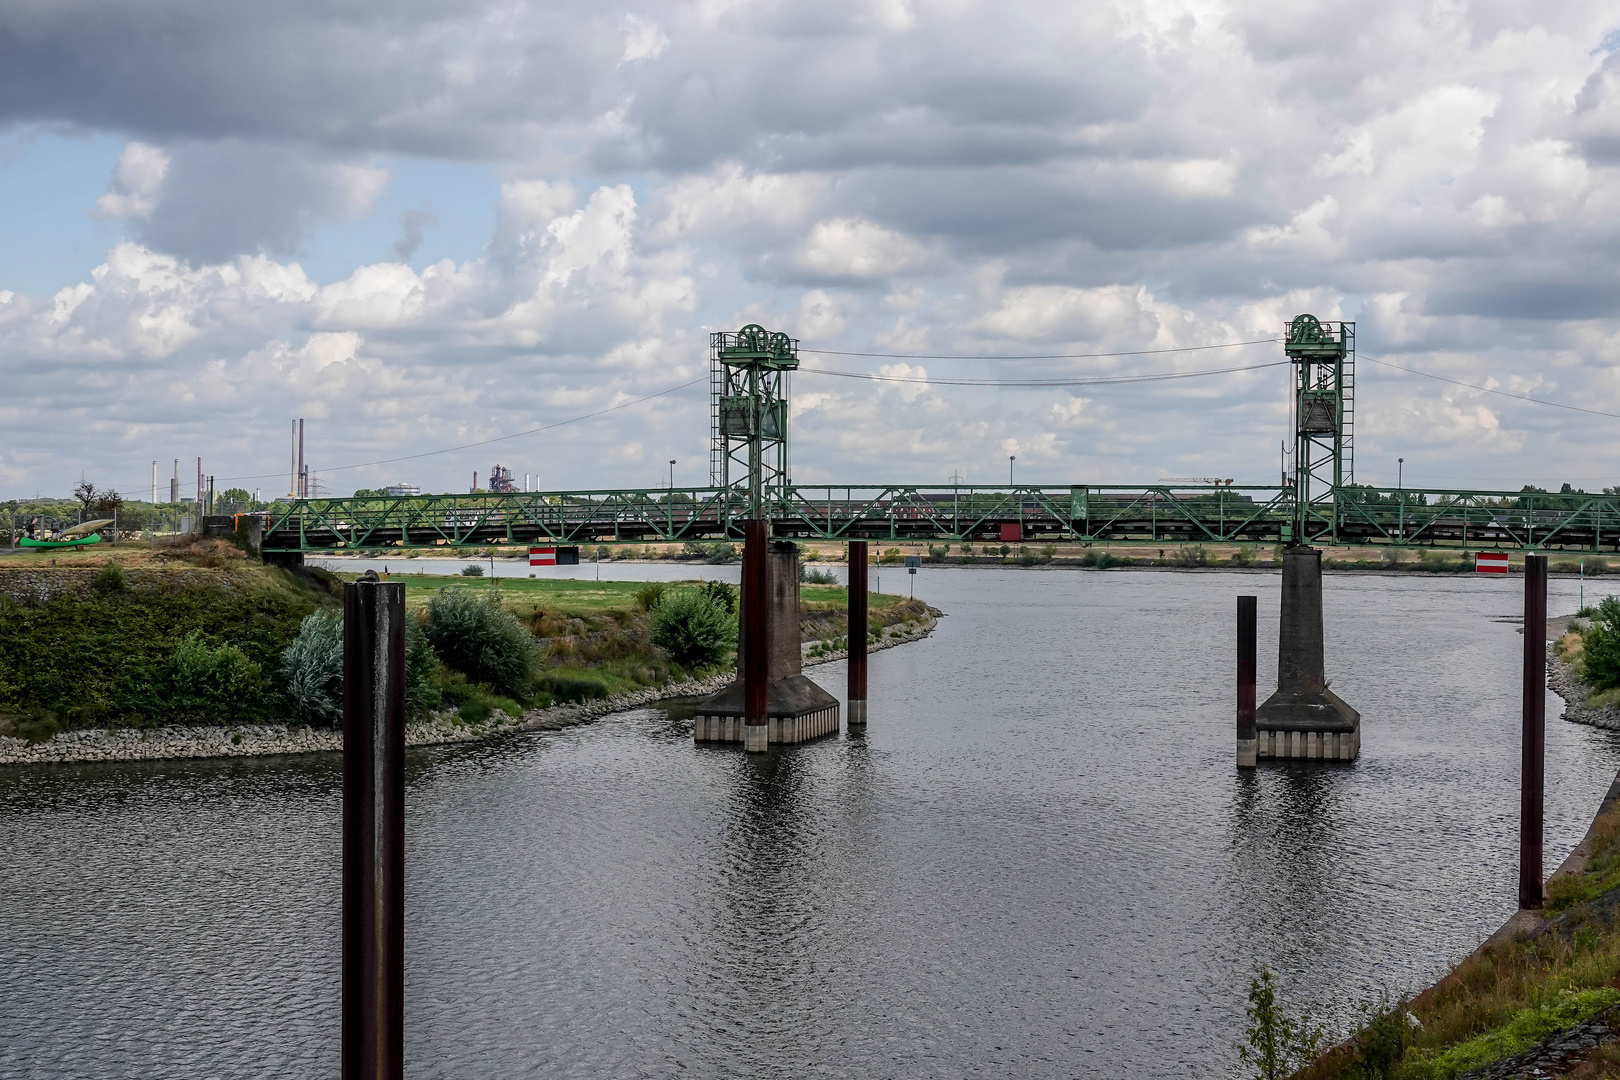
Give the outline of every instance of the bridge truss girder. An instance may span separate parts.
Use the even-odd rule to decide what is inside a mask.
[[[1282,542],[1298,516],[1292,487],[1228,486],[1040,486],[792,485],[770,492],[765,509],[775,537],[820,541],[869,540],[1000,543],[1003,525],[1017,525],[1024,541],[1160,545]],[[713,487],[297,500],[278,505],[270,514],[263,545],[266,551],[299,552],[452,548],[459,546],[740,541],[750,505],[745,487]],[[1620,551],[1620,496],[1356,487],[1336,490],[1330,500],[1314,500],[1306,541],[1320,544],[1512,550]]]

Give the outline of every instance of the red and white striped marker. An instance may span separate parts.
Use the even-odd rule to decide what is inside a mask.
[[[529,566],[557,566],[556,547],[529,547]]]
[[[1476,572],[1490,574],[1509,574],[1509,555],[1505,553],[1499,553],[1477,552],[1476,557]]]

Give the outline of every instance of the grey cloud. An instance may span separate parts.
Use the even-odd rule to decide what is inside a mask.
[[[423,239],[425,228],[439,223],[436,215],[417,209],[411,209],[402,213],[400,219],[401,234],[392,247],[393,254],[402,262],[408,262],[413,258]]]
[[[357,216],[367,211],[386,184],[386,173],[367,162],[334,160],[328,155],[274,145],[247,143],[235,139],[212,143],[187,143],[175,148],[153,210],[137,221],[137,235],[148,245],[200,264],[225,261],[236,255],[263,252],[278,256],[296,253],[310,230],[323,220]]]

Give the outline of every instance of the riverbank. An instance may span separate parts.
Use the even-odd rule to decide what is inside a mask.
[[[1381,1004],[1364,1026],[1295,1075],[1295,1080],[1342,1080],[1370,1076],[1409,1080],[1511,1080],[1559,1077],[1574,1080],[1620,1077],[1620,824],[1620,778],[1615,777],[1582,839],[1546,882],[1544,908],[1519,911],[1439,981],[1408,1000]],[[1566,635],[1579,635],[1580,620],[1572,617],[1548,620],[1548,686],[1565,701],[1563,720],[1620,731],[1620,714],[1613,705],[1590,706],[1588,689],[1571,659]]]
[[[171,725],[154,728],[93,728],[61,732],[39,743],[0,734],[0,765],[236,757],[333,752],[342,750],[342,733],[334,729],[284,724],[241,724],[215,726]],[[425,720],[406,724],[406,744],[411,747],[475,741],[517,732],[555,730],[590,722],[603,716],[672,699],[707,696],[729,685],[735,675],[726,673],[619,693],[602,698],[529,710],[515,717],[497,709],[481,722],[463,720],[457,712],[445,711]],[[868,647],[870,653],[927,638],[938,622],[933,611],[917,620],[883,626]],[[846,658],[846,650],[825,648],[823,639],[802,643],[806,669]]]

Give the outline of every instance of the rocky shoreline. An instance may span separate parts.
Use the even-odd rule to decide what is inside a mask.
[[[284,724],[168,726],[151,729],[116,728],[67,731],[35,744],[17,738],[0,735],[0,765],[21,764],[240,757],[341,751],[341,733],[333,729]],[[468,724],[452,711],[406,725],[406,745],[417,746],[470,742],[512,732],[557,730],[666,699],[701,696],[716,692],[734,680],[731,673],[634,691],[586,702],[535,709],[515,718],[498,711],[484,724]],[[916,624],[886,627],[880,640],[868,646],[870,653],[927,637],[937,623],[932,616]],[[805,659],[806,668],[832,662],[848,655],[843,650]],[[807,653],[815,643],[802,646]]]
[[[1588,694],[1585,686],[1575,675],[1571,667],[1559,654],[1556,641],[1548,641],[1547,685],[1565,701],[1563,719],[1576,723],[1612,730],[1620,730],[1620,708],[1610,704],[1591,709],[1586,703]]]

